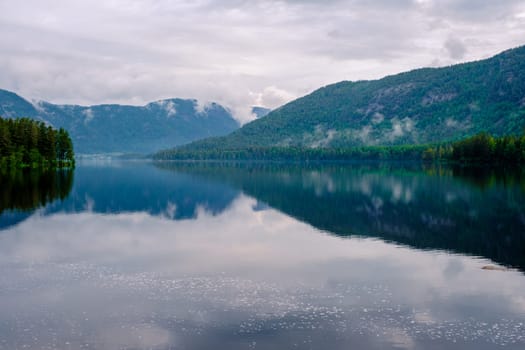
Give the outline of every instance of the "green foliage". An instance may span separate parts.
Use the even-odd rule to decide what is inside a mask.
[[[401,146],[383,146],[340,148],[313,148],[291,147],[249,147],[245,149],[241,149],[223,150],[219,149],[201,150],[194,151],[190,149],[178,149],[159,152],[152,157],[157,160],[268,160],[291,161],[320,161],[343,160],[418,160],[423,159],[424,153],[431,149],[435,154],[439,154],[439,148],[445,146],[413,145],[405,145]]]
[[[373,160],[412,160],[434,162],[448,161],[459,163],[505,164],[512,165],[525,164],[525,136],[514,136],[494,137],[486,133],[481,133],[457,142],[424,145],[379,146],[338,148],[313,148],[291,147],[250,147],[243,149],[232,149],[226,150],[220,149],[194,150],[190,148],[181,148],[159,152],[152,157],[156,160],[267,160],[290,161],[326,161]]]
[[[309,95],[291,102],[273,111],[263,118],[254,121],[225,137],[211,138],[195,142],[181,148],[194,151],[201,150],[245,150],[249,148],[287,147],[314,148],[347,148],[369,146],[390,146],[412,144],[431,144],[456,141],[485,131],[498,137],[519,134],[525,126],[525,46],[504,52],[490,59],[442,68],[420,69],[373,81],[341,82],[321,88]]]
[[[461,141],[453,143],[453,151],[449,159],[457,162],[468,163],[508,164],[525,164],[525,134],[522,136],[507,136],[496,138],[486,133],[481,133]]]
[[[73,145],[68,133],[63,129],[55,130],[51,127],[47,127],[44,123],[35,121],[28,118],[12,119],[6,119],[0,118],[0,168],[22,168],[26,167],[37,168],[69,167],[74,166],[74,156]]]

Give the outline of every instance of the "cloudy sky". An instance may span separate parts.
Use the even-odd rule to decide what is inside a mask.
[[[373,79],[422,66],[440,66],[488,57],[505,49],[525,44],[525,1],[516,0],[228,0],[0,0],[0,88],[14,91],[27,98],[53,102],[81,104],[122,103],[139,105],[155,100],[172,97],[196,98],[202,101],[216,101],[230,107],[241,121],[250,119],[249,106],[260,105],[273,108],[324,85],[343,80]]]

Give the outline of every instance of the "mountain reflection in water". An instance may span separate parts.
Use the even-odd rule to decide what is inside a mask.
[[[487,350],[499,347],[522,349],[525,344],[525,276],[523,272],[523,174],[486,172],[483,177],[464,169],[425,167],[419,165],[337,164],[311,165],[261,164],[154,164],[143,162],[109,162],[105,164],[80,164],[75,171],[73,186],[64,195],[47,202],[34,195],[36,206],[15,206],[16,191],[4,191],[5,207],[0,219],[0,349],[276,349],[351,349],[450,349]],[[497,263],[519,268],[506,270]],[[15,222],[10,217],[24,214]]]
[[[460,253],[486,257],[503,264],[525,270],[525,173],[520,170],[427,166],[420,164],[320,164],[314,165],[247,163],[232,165],[212,163],[205,164],[183,163],[160,163],[159,167],[176,172],[190,174],[230,185],[278,210],[329,233],[344,236],[354,236],[375,237],[421,249],[442,249]]]

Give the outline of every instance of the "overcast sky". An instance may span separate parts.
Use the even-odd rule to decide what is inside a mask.
[[[260,105],[273,108],[327,84],[343,80],[373,79],[423,66],[439,66],[485,58],[509,48],[525,44],[525,1],[521,0],[275,0],[194,0],[190,1],[160,0],[0,0],[0,88],[14,91],[27,98],[59,103],[89,104],[110,103],[142,104],[155,100],[172,97],[195,98],[204,101],[216,101],[232,109],[238,119],[244,121],[250,118],[249,106]]]

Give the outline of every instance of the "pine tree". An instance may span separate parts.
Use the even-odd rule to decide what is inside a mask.
[[[4,167],[8,166],[15,167],[53,167],[57,165],[62,166],[74,166],[74,158],[73,143],[66,130],[62,129],[56,130],[48,126],[41,122],[37,122],[28,118],[12,119],[6,119],[0,118],[0,167]]]
[[[8,127],[6,122],[5,124],[1,118],[0,121],[0,157],[5,157],[9,155],[11,147],[10,135]]]

